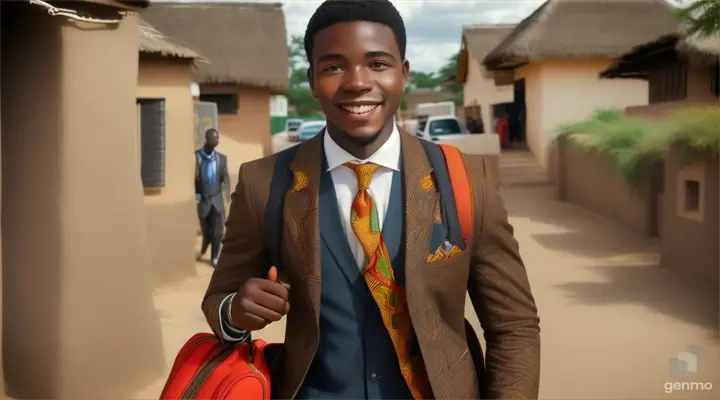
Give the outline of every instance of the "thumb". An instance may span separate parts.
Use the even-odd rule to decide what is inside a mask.
[[[268,280],[275,282],[277,282],[278,278],[278,271],[276,267],[275,266],[271,266],[268,272]]]

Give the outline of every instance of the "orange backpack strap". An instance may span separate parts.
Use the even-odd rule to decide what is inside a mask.
[[[448,169],[459,219],[462,231],[462,235],[468,244],[471,242],[474,226],[474,206],[470,182],[466,167],[460,151],[457,147],[445,144],[440,144],[439,146],[443,152]]]

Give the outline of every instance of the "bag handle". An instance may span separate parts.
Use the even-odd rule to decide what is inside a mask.
[[[444,155],[454,196],[453,195],[457,209],[457,213],[462,231],[462,236],[468,244],[471,242],[474,228],[474,205],[470,181],[461,152],[457,147],[445,144],[440,144],[439,146]]]
[[[435,184],[440,197],[440,204],[443,224],[447,230],[447,240],[454,245],[461,249],[465,249],[465,241],[462,234],[456,201],[450,177],[449,167],[446,162],[442,149],[436,144],[426,140],[420,139],[429,162],[433,170]]]

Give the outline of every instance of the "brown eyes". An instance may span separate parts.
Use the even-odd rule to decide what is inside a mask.
[[[370,64],[370,68],[376,70],[383,70],[389,68],[389,65],[383,62],[382,62],[377,61]]]
[[[339,66],[335,65],[330,65],[332,66],[328,66],[323,69],[324,72],[337,72],[341,71],[341,68]]]
[[[387,63],[378,61],[374,61],[369,64],[368,67],[373,70],[377,71],[381,71],[385,70],[390,67]],[[343,71],[341,67],[337,65],[331,65],[323,68],[323,72],[332,73],[339,72]]]

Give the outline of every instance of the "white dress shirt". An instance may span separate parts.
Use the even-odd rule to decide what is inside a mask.
[[[388,207],[394,171],[399,171],[401,156],[401,140],[399,131],[396,126],[387,141],[376,152],[366,159],[361,160],[352,155],[338,145],[326,131],[323,138],[324,142],[324,153],[332,179],[338,202],[342,225],[350,247],[359,269],[363,267],[366,258],[363,248],[353,230],[351,224],[351,207],[358,190],[358,182],[355,172],[343,165],[348,162],[357,163],[366,163],[371,162],[381,166],[372,177],[368,190],[377,209],[380,229],[382,230]],[[247,332],[232,331],[230,336],[225,330],[223,322],[224,316],[220,315],[220,328],[224,339],[228,341],[240,341],[246,339]],[[234,294],[225,298],[221,304],[221,311],[224,302],[230,301]]]

